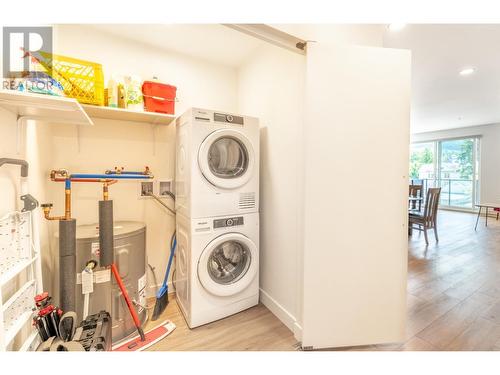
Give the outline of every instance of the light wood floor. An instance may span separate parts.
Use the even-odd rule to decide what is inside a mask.
[[[500,223],[491,218],[487,229],[482,218],[477,233],[474,229],[475,215],[446,211],[441,211],[438,218],[440,242],[436,245],[430,233],[430,245],[426,248],[423,236],[416,231],[409,241],[408,276],[408,311],[405,343],[348,348],[341,350],[500,350]],[[228,318],[191,330],[187,327],[177,304],[172,300],[162,318],[170,318],[178,328],[169,336],[151,348],[151,350],[297,350],[297,344],[291,332],[264,306],[260,305]]]
[[[151,327],[155,323],[170,319],[175,323],[177,328],[167,337],[153,346],[148,350],[159,351],[171,350],[180,351],[194,350],[199,351],[239,351],[252,350],[273,351],[296,350],[296,341],[291,331],[264,306],[260,304],[254,307],[229,317],[194,329],[189,329],[172,293],[167,308],[160,318],[155,322],[148,322],[145,328]]]
[[[488,227],[484,227],[484,218],[480,219],[477,232],[474,231],[475,215],[441,210],[438,217],[440,243],[436,244],[431,233],[429,247],[425,246],[424,236],[415,231],[409,240],[407,316],[406,341],[402,344],[372,346],[364,349],[374,350],[500,350],[500,222],[489,218]]]

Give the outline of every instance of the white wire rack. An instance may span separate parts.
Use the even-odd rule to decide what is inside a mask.
[[[42,290],[41,274],[41,265],[39,247],[34,244],[34,230],[32,211],[11,213],[0,219],[0,350],[5,351],[17,335],[31,318],[35,295]],[[2,288],[11,281],[22,284],[8,299],[3,300]],[[21,349],[26,350],[30,349],[37,337],[33,330],[29,335],[28,339],[23,342]],[[25,272],[24,282],[20,279],[12,280]]]

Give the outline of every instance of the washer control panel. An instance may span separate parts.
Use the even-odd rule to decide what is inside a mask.
[[[239,116],[235,116],[228,114],[218,113],[214,113],[214,121],[221,122],[229,123],[233,124],[242,125],[244,124],[244,120],[243,117]]]
[[[230,227],[242,225],[244,224],[244,219],[241,215],[240,217],[233,217],[229,218],[215,219],[213,222],[213,229],[220,228]]]

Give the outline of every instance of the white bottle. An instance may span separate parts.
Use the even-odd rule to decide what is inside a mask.
[[[118,107],[118,83],[116,79],[112,76],[108,82],[108,106],[110,107],[114,107],[114,108]]]

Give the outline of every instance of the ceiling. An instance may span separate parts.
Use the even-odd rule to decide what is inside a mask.
[[[104,24],[100,25],[92,25],[91,27],[103,32],[124,38],[162,50],[173,51],[212,62],[236,67],[240,65],[264,42],[223,25],[217,24],[155,24],[151,25],[131,24]]]
[[[412,97],[411,120],[412,133],[494,123],[500,121],[500,25],[408,25],[400,31],[386,31],[384,37],[384,47],[411,49],[412,53]],[[469,67],[476,69],[473,74],[465,76],[458,75],[461,70]]]

